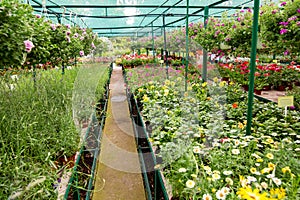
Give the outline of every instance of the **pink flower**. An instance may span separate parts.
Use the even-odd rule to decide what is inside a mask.
[[[282,35],[288,32],[288,29],[281,29],[280,32],[281,36]]]
[[[33,47],[35,47],[31,41],[29,40],[25,40],[24,43],[26,51],[29,53]]]
[[[297,16],[293,16],[289,18],[288,21],[288,22],[293,21],[295,21],[297,18]]]
[[[277,12],[277,10],[273,10],[272,13],[272,14],[276,14]]]
[[[68,43],[71,43],[71,40],[69,36],[66,36],[66,39]]]
[[[80,56],[84,56],[84,51],[81,51],[79,52]]]
[[[66,28],[70,29],[71,28],[70,24],[66,24],[66,26],[65,24]]]
[[[71,33],[71,31],[66,31],[66,35],[69,36]]]
[[[41,18],[41,15],[37,14],[36,15],[35,14],[36,18]]]
[[[283,2],[279,5],[281,6],[285,6],[286,4],[286,2]]]
[[[290,53],[289,52],[287,49],[284,53],[285,57],[286,56]]]
[[[79,34],[77,33],[75,33],[73,37],[76,38],[78,38]]]
[[[280,25],[287,26],[289,23],[290,22],[279,22]]]
[[[50,26],[54,32],[56,29],[56,25],[55,24],[51,24]]]
[[[297,26],[300,26],[300,21],[298,21],[296,22]]]
[[[236,27],[236,25],[233,25],[232,28],[235,29]]]
[[[296,12],[300,13],[300,8],[296,10],[298,11]]]
[[[85,39],[84,38],[82,35],[80,38],[81,41]]]
[[[96,47],[92,41],[91,46],[92,48],[96,49]]]

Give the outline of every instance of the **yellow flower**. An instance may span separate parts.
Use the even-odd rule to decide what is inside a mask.
[[[188,93],[186,91],[184,94],[184,97],[187,97],[188,95]]]
[[[197,175],[195,174],[191,174],[191,177],[196,178],[197,178]]]
[[[286,194],[285,189],[281,188],[275,188],[277,189],[272,189],[270,190],[270,194],[273,198],[277,198],[278,200],[283,199],[285,198]]]
[[[219,84],[220,87],[224,87],[226,85],[226,81],[221,81]]]
[[[177,79],[178,82],[181,82],[182,80],[181,76],[180,78],[179,76]]]
[[[169,94],[169,90],[167,89],[165,89],[164,92],[164,96],[167,96]]]
[[[169,85],[170,84],[170,80],[166,79],[168,80],[165,80],[165,85]]]
[[[244,124],[240,122],[238,124],[238,128],[243,129],[244,128]]]
[[[143,88],[139,88],[138,91],[139,92],[143,92],[144,91]]]
[[[216,189],[214,188],[212,188],[212,193],[215,193],[216,191]]]
[[[153,85],[151,85],[150,88],[152,90],[156,87]]]
[[[261,172],[262,174],[267,173],[268,173],[273,170],[270,168],[265,168],[261,170]]]
[[[234,82],[230,81],[229,85],[234,85]]]
[[[175,82],[171,81],[170,85],[173,87],[175,86]]]
[[[274,140],[271,138],[269,138],[265,141],[268,143],[274,143]]]
[[[188,88],[187,86],[187,90],[190,91],[192,90],[192,87],[189,86]]]
[[[144,94],[143,98],[143,102],[149,102],[149,99],[146,94],[145,96]]]
[[[285,166],[287,167],[282,168],[282,172],[285,173],[287,172],[291,173],[290,167],[289,166]]]
[[[207,86],[207,82],[203,82],[205,83],[202,83],[202,87],[206,87]]]
[[[250,168],[250,172],[253,174],[257,172],[256,168],[252,168],[254,167]]]
[[[276,165],[272,163],[268,163],[268,167],[272,170],[274,170],[274,169]]]
[[[219,80],[218,77],[214,77],[213,80],[216,84]]]
[[[248,186],[244,188],[239,188],[237,192],[237,193],[242,199],[251,200],[268,200],[267,195],[267,193],[263,193],[261,194],[259,190],[260,189],[256,189],[252,190],[252,188]]]
[[[267,158],[272,159],[274,158],[274,155],[270,153],[267,153],[266,156]]]
[[[263,159],[260,158],[255,161],[259,162],[263,162]]]
[[[195,186],[195,182],[193,180],[189,180],[186,182],[186,186],[189,188],[193,188]]]

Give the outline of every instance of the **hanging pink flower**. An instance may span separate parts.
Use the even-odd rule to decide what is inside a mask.
[[[69,36],[71,33],[71,31],[66,31],[66,35]]]
[[[295,21],[297,18],[297,16],[293,16],[289,18],[288,17],[288,22],[293,21]]]
[[[285,57],[286,56],[290,53],[289,52],[287,49],[284,53]]]
[[[50,26],[54,32],[56,29],[56,25],[55,24],[51,24]]]
[[[84,38],[82,35],[80,38],[81,41],[85,39]]]
[[[287,26],[289,23],[290,22],[279,22],[280,25]]]
[[[29,53],[33,47],[35,47],[31,41],[29,40],[25,40],[24,43],[26,51]]]
[[[91,46],[92,48],[96,49],[96,47],[92,41]]]
[[[36,18],[41,18],[41,15],[37,14],[36,15],[35,14]]]
[[[78,32],[77,34],[76,32],[73,37],[76,38],[80,37],[79,36]]]
[[[80,56],[84,56],[84,51],[81,51],[79,52]]]
[[[68,43],[71,43],[71,40],[69,36],[66,36],[66,39]]]
[[[272,14],[276,14],[277,12],[277,10],[273,10],[272,13]]]
[[[288,29],[281,29],[280,32],[281,36],[282,35],[288,32]]]
[[[66,24],[66,26],[65,24],[66,28],[70,29],[71,28],[70,24]]]
[[[286,2],[283,2],[279,5],[281,6],[285,6],[286,4]]]
[[[300,8],[296,10],[298,11],[296,12],[300,13]]]

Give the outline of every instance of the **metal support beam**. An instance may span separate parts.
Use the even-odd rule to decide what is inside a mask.
[[[253,21],[251,49],[250,71],[249,81],[248,100],[247,120],[246,133],[246,135],[250,135],[251,134],[252,118],[253,105],[254,91],[254,78],[256,66],[256,52],[257,48],[258,32],[258,25],[259,11],[259,7],[260,1],[258,0],[254,0],[254,14]]]
[[[203,49],[203,58],[202,73],[202,79],[205,83],[207,80],[207,60],[208,54],[206,49]],[[206,29],[207,25],[207,21],[209,16],[209,7],[207,7],[209,6],[205,7],[204,12],[204,26]]]
[[[189,39],[188,35],[189,27],[189,0],[187,0],[186,13],[186,33],[185,31],[186,35],[186,55],[185,72],[185,91],[187,91],[187,85],[188,73],[189,57]]]
[[[164,61],[166,65],[166,71],[167,79],[169,78],[168,69],[169,71],[168,61],[167,56],[168,56],[166,43],[167,43],[166,37],[165,22],[165,15],[163,15],[163,27],[164,43],[164,49],[162,57],[163,55],[164,57]]]

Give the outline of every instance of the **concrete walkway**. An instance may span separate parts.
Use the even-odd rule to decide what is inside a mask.
[[[111,78],[110,89],[110,96],[107,111],[107,116],[101,142],[101,150],[97,165],[95,186],[92,200],[146,200],[138,154],[136,149],[136,145],[134,137],[134,133],[127,100],[126,95],[121,67],[114,67]]]

